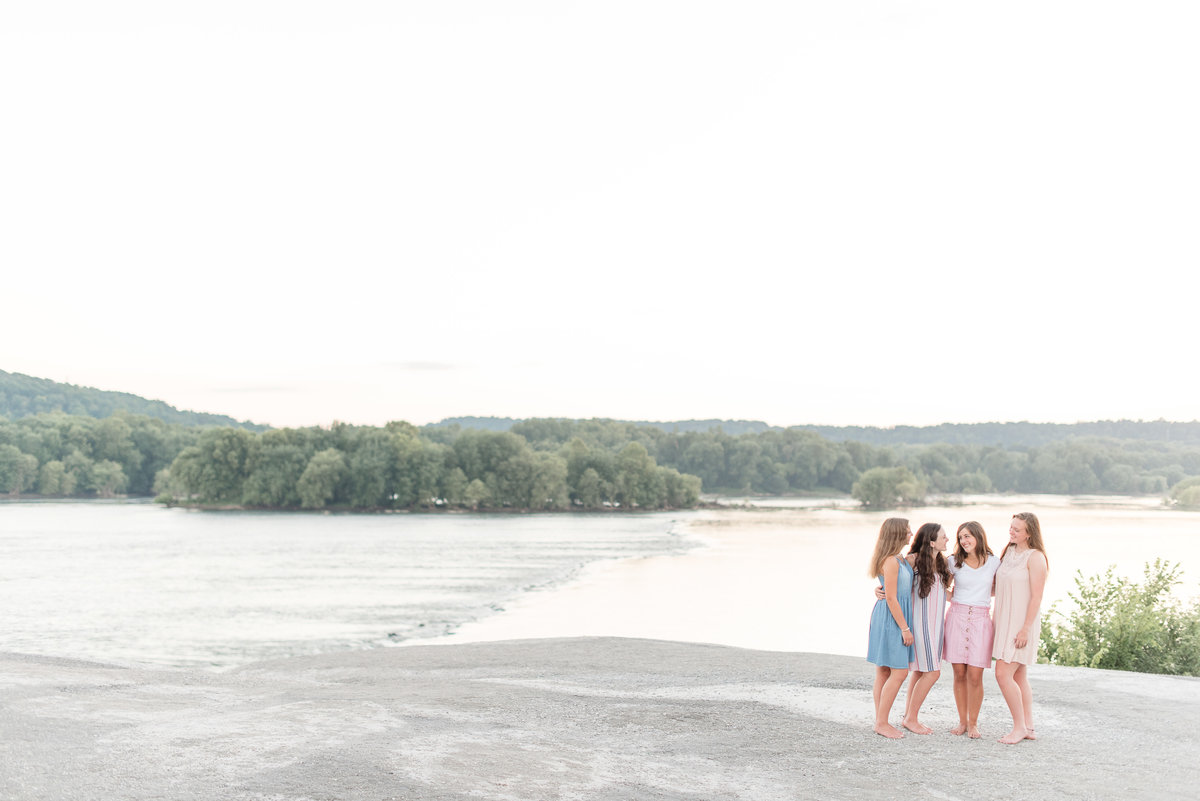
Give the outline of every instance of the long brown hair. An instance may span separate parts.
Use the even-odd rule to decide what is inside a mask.
[[[874,579],[881,575],[884,562],[889,558],[902,552],[904,547],[908,540],[910,529],[908,520],[903,518],[889,518],[882,523],[869,569],[869,576]]]
[[[956,531],[956,537],[965,529],[975,538],[975,546],[973,554],[982,562],[986,561],[986,557],[994,554],[987,543],[985,531],[981,524],[975,521],[969,521],[960,525]],[[956,548],[953,556],[956,567],[961,567],[969,555],[956,539]]]
[[[1021,519],[1025,524],[1026,530],[1028,534],[1028,545],[1030,549],[1040,551],[1046,559],[1048,569],[1048,557],[1043,543],[1039,520],[1034,513],[1022,512],[1013,515],[1013,519]],[[1008,551],[1015,544],[1010,541],[1003,550],[1001,556],[1002,560]]]
[[[940,576],[944,587],[951,581],[944,555],[935,549],[934,545],[944,527],[935,523],[926,523],[919,528],[914,536],[909,553],[916,555],[914,570],[919,580],[917,597],[926,598],[932,590],[935,574]]]

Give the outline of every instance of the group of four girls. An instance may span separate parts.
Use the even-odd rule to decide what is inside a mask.
[[[949,537],[942,526],[927,522],[913,535],[906,518],[889,518],[882,525],[870,566],[870,575],[880,580],[870,626],[868,660],[876,665],[873,693],[876,733],[895,740],[905,735],[888,721],[891,708],[906,677],[911,673],[901,727],[917,734],[929,734],[933,730],[919,721],[918,712],[939,675],[942,660],[952,664],[954,675],[954,696],[960,721],[951,733],[979,739],[978,719],[983,697],[983,672],[995,662],[996,679],[1013,719],[1012,730],[998,741],[1009,745],[1036,738],[1032,714],[1032,695],[1026,668],[1036,660],[1040,627],[1040,609],[1048,567],[1038,519],[1033,513],[1018,513],[1010,524],[1009,541],[998,558],[988,546],[983,526],[973,521],[958,526],[954,555],[945,557]],[[911,540],[907,556],[902,553]]]

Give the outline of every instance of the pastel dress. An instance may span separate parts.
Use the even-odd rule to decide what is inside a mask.
[[[1040,632],[1040,609],[1030,628],[1026,647],[1018,649],[1015,644],[1015,637],[1024,625],[1031,598],[1031,586],[1028,563],[1034,549],[1030,548],[1022,552],[1009,548],[996,573],[996,595],[994,616],[995,635],[992,656],[998,660],[1029,665],[1036,662]]]
[[[986,669],[991,667],[994,635],[991,611],[993,582],[1001,560],[990,553],[984,563],[974,569],[964,562],[960,567],[953,556],[948,561],[948,568],[954,577],[954,597],[946,614],[943,659],[952,664],[963,664]]]
[[[934,571],[933,582],[928,595],[922,599],[919,595],[920,583],[920,574],[914,571],[911,606],[913,614],[908,618],[914,636],[913,649],[914,656],[909,665],[909,669],[921,672],[940,671],[943,649],[943,633],[946,605],[946,589],[940,574]]]
[[[913,658],[913,647],[904,645],[900,628],[895,621],[885,599],[879,599],[876,603],[871,615],[867,660],[876,665],[899,669],[907,669]],[[899,565],[896,590],[903,617],[911,629],[913,569],[902,557],[896,556]],[[884,581],[881,574],[879,580],[881,587]]]

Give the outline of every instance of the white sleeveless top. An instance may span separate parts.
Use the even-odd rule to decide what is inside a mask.
[[[948,569],[954,577],[953,602],[978,607],[990,607],[991,603],[993,580],[1002,560],[994,555],[989,555],[985,563],[978,568],[970,568],[965,561],[961,567],[956,566],[956,560],[952,555],[947,559]]]

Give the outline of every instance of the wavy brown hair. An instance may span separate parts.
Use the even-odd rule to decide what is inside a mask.
[[[995,555],[987,543],[985,531],[981,524],[975,521],[969,521],[960,525],[956,531],[956,538],[965,528],[974,538],[976,543],[973,554],[983,563],[988,555]],[[961,567],[970,554],[956,541],[956,548],[953,556],[956,567]]]
[[[1028,544],[1030,548],[1041,552],[1046,559],[1048,569],[1048,556],[1046,553],[1040,529],[1040,524],[1037,516],[1033,513],[1022,512],[1013,515],[1013,519],[1021,519],[1025,524],[1026,530],[1028,534]],[[1006,546],[1002,552],[1001,557],[1002,560],[1009,549],[1014,544],[1010,541]]]
[[[943,586],[949,585],[950,577],[946,561],[942,553],[935,549],[934,544],[943,530],[941,525],[934,523],[926,523],[919,528],[914,536],[909,553],[916,555],[914,570],[919,580],[918,589],[918,597],[926,599],[932,590],[935,574],[941,577]]]
[[[904,547],[908,540],[910,529],[908,520],[903,518],[889,518],[882,523],[869,569],[869,576],[874,579],[881,575],[884,562],[889,558],[902,552]]]

